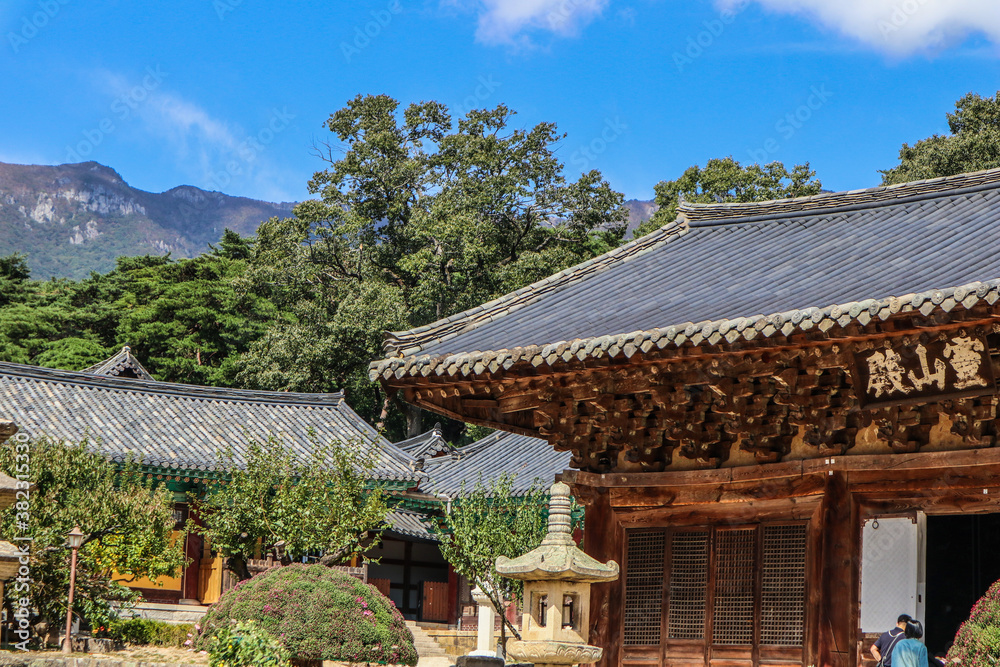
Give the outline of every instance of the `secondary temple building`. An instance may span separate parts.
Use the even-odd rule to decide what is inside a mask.
[[[306,457],[316,443],[360,442],[379,451],[373,481],[391,493],[395,507],[387,519],[381,543],[367,555],[378,560],[367,567],[367,580],[392,599],[406,618],[456,625],[475,608],[468,584],[446,564],[429,524],[464,489],[506,473],[514,476],[514,493],[521,493],[536,484],[547,485],[569,464],[569,453],[553,451],[544,440],[500,431],[461,448],[447,444],[438,428],[401,443],[389,443],[348,406],[342,394],[303,394],[204,387],[156,381],[126,346],[117,355],[82,371],[66,371],[0,362],[0,442],[18,432],[25,438],[46,436],[75,443],[87,438],[92,446],[117,462],[134,456],[145,473],[173,490],[178,529],[188,517],[201,521],[188,502],[225,480],[219,453],[230,446],[240,464],[251,440],[263,441],[273,434],[296,453]],[[188,564],[179,576],[126,582],[142,592],[144,611],[170,620],[192,620],[236,582],[224,567],[223,558],[197,533],[184,537]],[[13,545],[0,539],[0,582],[17,567],[17,554]],[[14,500],[14,481],[0,474],[0,507]]]
[[[416,486],[421,477],[413,458],[391,445],[349,407],[341,394],[308,394],[227,389],[154,381],[127,347],[110,359],[83,371],[67,371],[0,362],[0,416],[12,421],[18,432],[30,438],[44,436],[76,443],[86,438],[92,446],[116,462],[132,456],[146,475],[167,485],[175,495],[175,513],[179,528],[189,517],[188,494],[199,495],[225,479],[220,453],[231,447],[236,465],[243,464],[251,440],[264,441],[273,434],[296,453],[308,457],[315,443],[352,442],[377,450],[374,479],[394,493]],[[217,600],[227,583],[223,561],[199,535],[188,533],[184,547],[189,563],[179,577],[129,582],[149,603],[206,605]]]
[[[613,559],[623,566],[618,582],[594,586],[590,612],[590,643],[604,648],[604,667],[777,667],[787,665],[854,667],[867,658],[867,645],[904,611],[925,620],[930,649],[942,650],[979,595],[1000,576],[1000,420],[996,380],[1000,358],[1000,174],[997,170],[889,187],[771,202],[681,206],[678,219],[644,238],[482,306],[418,329],[388,336],[386,358],[372,364],[372,376],[415,405],[466,421],[547,440],[553,449],[571,453],[570,467],[562,477],[586,506],[586,552],[602,562]]]

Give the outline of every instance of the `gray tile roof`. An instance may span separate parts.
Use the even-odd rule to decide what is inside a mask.
[[[678,220],[621,248],[482,306],[412,331],[391,334],[386,344],[388,358],[372,364],[372,377],[399,378],[409,375],[471,375],[527,361],[536,365],[603,355],[618,356],[689,341],[697,345],[774,335],[888,317],[900,312],[971,307],[981,299],[993,304],[1000,294],[1000,169],[978,173],[873,189],[765,203],[682,205]]]
[[[433,534],[425,521],[425,514],[402,508],[396,508],[387,516],[386,520],[389,525],[389,531],[401,536],[431,541],[438,541],[437,535]]]
[[[414,470],[416,460],[384,439],[346,404],[342,394],[308,394],[241,390],[119,378],[0,362],[0,414],[12,420],[27,435],[46,434],[54,438],[78,441],[87,436],[102,451],[118,461],[131,454],[146,465],[194,471],[217,469],[217,451],[232,446],[237,463],[242,463],[249,443],[277,436],[299,456],[307,457],[312,446],[311,431],[319,443],[356,442],[378,449],[377,477],[384,480],[417,481],[423,476]]]
[[[513,491],[515,495],[520,495],[534,486],[540,485],[547,489],[554,481],[555,475],[569,468],[571,453],[555,451],[547,441],[522,435],[498,431],[467,446],[455,449],[453,453],[428,459],[424,463],[424,470],[429,477],[420,484],[420,490],[426,493],[441,494],[454,497],[462,491],[463,483],[467,491],[472,490],[479,481],[488,484],[504,473],[514,476]]]
[[[121,350],[110,358],[83,370],[83,372],[106,376],[128,377],[145,380],[155,380],[152,376],[132,354],[130,346],[124,346]]]
[[[444,438],[441,431],[440,424],[436,424],[434,428],[431,430],[408,439],[395,443],[396,446],[415,458],[422,459],[434,456],[439,454],[452,452],[453,448]]]

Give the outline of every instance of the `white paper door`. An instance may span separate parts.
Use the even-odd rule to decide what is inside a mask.
[[[861,607],[860,620],[862,632],[883,632],[893,627],[899,615],[905,613],[923,622],[924,600],[926,519],[922,512],[914,517],[898,517],[867,520],[864,525],[862,539]]]

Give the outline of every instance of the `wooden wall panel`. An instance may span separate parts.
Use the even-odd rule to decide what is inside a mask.
[[[423,594],[421,614],[422,620],[433,622],[447,622],[449,611],[449,587],[447,582],[435,582],[425,581],[423,584]]]
[[[373,586],[382,594],[386,597],[389,597],[390,593],[390,580],[385,578],[368,578],[367,582]]]

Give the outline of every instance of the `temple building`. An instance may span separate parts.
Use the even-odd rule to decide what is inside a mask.
[[[904,611],[926,622],[928,647],[941,651],[980,595],[1000,576],[1000,420],[996,382],[1000,332],[1000,170],[879,188],[770,202],[738,204],[681,204],[678,219],[644,238],[479,307],[418,329],[389,335],[384,359],[372,363],[372,377],[407,401],[440,414],[546,441],[572,458],[562,478],[587,507],[585,552],[602,562],[613,559],[623,566],[620,580],[592,587],[589,642],[604,649],[602,667],[776,667],[790,665],[853,667],[869,659],[869,643]]]
[[[0,442],[18,431],[25,437],[46,436],[75,443],[84,439],[114,461],[123,462],[129,455],[141,464],[144,473],[164,483],[174,492],[178,531],[189,517],[200,520],[188,506],[189,494],[202,495],[210,485],[224,481],[220,453],[231,446],[240,465],[251,441],[274,436],[305,458],[317,443],[356,442],[378,450],[373,482],[388,490],[394,508],[387,518],[381,543],[367,554],[378,561],[367,566],[367,580],[391,598],[407,619],[456,625],[474,609],[468,584],[444,561],[431,525],[461,492],[506,473],[514,477],[515,493],[522,493],[535,484],[545,487],[569,464],[569,454],[553,451],[545,440],[498,432],[461,448],[447,444],[438,428],[397,444],[389,443],[348,406],[342,394],[303,394],[204,387],[156,381],[127,346],[112,357],[82,371],[66,371],[0,362]],[[184,537],[188,565],[179,576],[126,583],[142,592],[146,613],[167,620],[193,620],[235,582],[221,558],[199,534]],[[0,541],[0,581],[11,566],[16,570],[17,556],[11,543]],[[14,481],[0,474],[0,506],[14,499]]]
[[[373,477],[390,492],[401,492],[417,485],[423,476],[416,468],[416,460],[389,443],[348,406],[342,394],[311,394],[227,389],[155,381],[126,347],[111,359],[83,371],[66,371],[0,362],[0,413],[28,437],[46,436],[75,443],[84,439],[112,460],[122,462],[131,456],[144,473],[166,484],[175,495],[175,513],[179,527],[189,518],[188,493],[203,494],[206,487],[223,479],[221,452],[231,447],[236,465],[243,463],[251,441],[262,442],[273,436],[305,458],[316,444],[357,443],[378,452]],[[198,534],[187,534],[184,548],[190,562],[179,577],[129,583],[150,603],[199,605],[216,601],[227,583],[223,560]]]
[[[502,475],[510,477],[513,497],[521,497],[531,489],[546,488],[569,463],[569,453],[555,451],[542,439],[498,431],[462,447],[454,447],[444,440],[436,426],[432,431],[395,444],[418,460],[418,468],[425,475],[415,487],[395,497],[402,503],[390,517],[390,529],[383,534],[382,545],[367,554],[379,562],[369,566],[370,580],[395,602],[402,611],[421,621],[468,629],[475,627],[477,608],[471,594],[472,586],[444,560],[437,545],[439,539],[430,527],[464,494],[480,484],[487,488]],[[515,609],[510,609],[510,618],[520,621]]]

